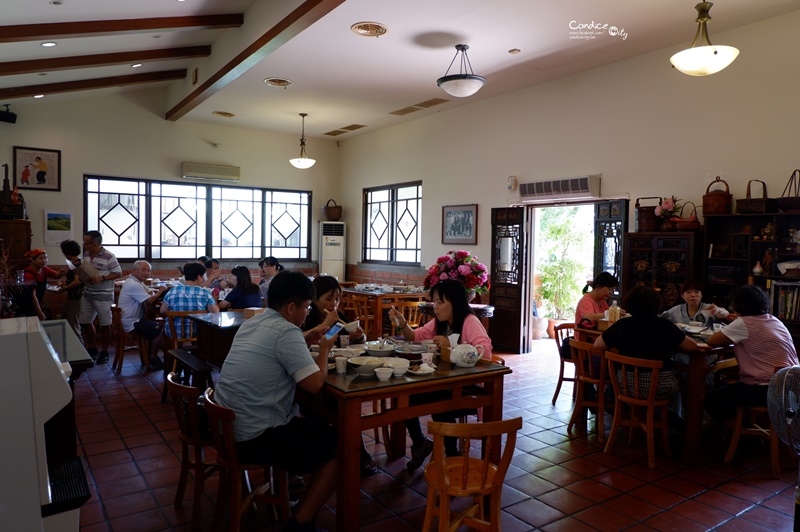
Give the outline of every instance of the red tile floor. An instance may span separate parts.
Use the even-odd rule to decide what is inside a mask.
[[[505,379],[505,416],[525,418],[503,494],[502,530],[510,532],[533,530],[730,530],[791,530],[797,467],[784,448],[782,479],[770,477],[768,445],[755,443],[738,453],[732,465],[722,464],[725,445],[720,434],[707,434],[703,459],[667,458],[657,450],[657,470],[647,468],[643,442],[628,447],[626,437],[619,438],[613,453],[605,455],[595,437],[593,421],[589,423],[589,433],[572,439],[565,432],[571,409],[571,386],[566,383],[555,406],[550,404],[559,366],[553,340],[538,340],[531,354],[503,356],[514,372]],[[79,445],[85,459],[93,496],[81,510],[82,532],[188,530],[192,508],[190,488],[181,509],[172,506],[178,476],[180,448],[173,411],[160,403],[162,372],[143,373],[133,350],[127,356],[121,376],[114,375],[107,364],[89,370],[75,385]],[[426,489],[422,468],[411,474],[405,470],[405,459],[387,462],[384,448],[372,440],[370,431],[364,438],[382,473],[362,480],[362,531],[419,531],[423,520]],[[206,498],[202,507],[203,529],[209,531],[217,488],[215,476],[206,483]],[[279,530],[268,522],[268,511],[259,511],[243,520],[243,530]],[[318,526],[335,531],[335,495],[318,516]]]

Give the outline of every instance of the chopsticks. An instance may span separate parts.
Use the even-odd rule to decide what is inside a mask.
[[[338,318],[338,323],[340,323],[344,326],[347,326],[348,324],[349,323],[345,322],[340,318]],[[327,314],[329,314],[331,312],[327,309],[323,309],[323,311]]]

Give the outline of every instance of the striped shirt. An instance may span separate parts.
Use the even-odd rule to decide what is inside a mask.
[[[93,258],[89,252],[85,252],[83,256],[83,260],[88,262],[104,277],[112,273],[122,274],[122,270],[114,254],[102,247],[97,255],[96,254]],[[89,300],[102,301],[114,301],[114,280],[110,279],[94,284],[86,283],[84,290],[84,297]]]
[[[783,367],[791,365],[798,365],[798,359],[791,335],[782,322],[770,314],[751,316],[742,316],[723,329],[723,334],[734,343],[734,354],[739,366],[740,381],[745,384],[756,385],[762,385],[769,384],[776,367]]]
[[[212,295],[211,291],[201,287],[192,285],[180,285],[174,287],[168,291],[164,297],[164,301],[168,306],[170,311],[184,311],[207,310],[209,305],[215,305],[216,303]],[[165,330],[167,335],[172,337],[172,333],[169,325],[169,321],[167,321]],[[181,328],[181,318],[175,318],[175,326]]]

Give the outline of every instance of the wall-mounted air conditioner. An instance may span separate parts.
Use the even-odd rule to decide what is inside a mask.
[[[601,178],[602,174],[587,176],[519,184],[520,198],[523,203],[545,203],[574,202],[582,200],[589,200],[601,198],[600,191]]]
[[[181,163],[181,176],[185,179],[217,180],[221,181],[238,182],[240,179],[240,167],[219,165],[214,165],[186,162]]]

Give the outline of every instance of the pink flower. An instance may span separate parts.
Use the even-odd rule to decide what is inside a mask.
[[[434,265],[430,267],[428,271],[430,274],[434,274],[438,273],[438,269],[437,265]]]
[[[453,270],[449,272],[449,278],[455,280],[460,280],[458,271],[457,270]]]
[[[439,279],[444,280],[449,279],[449,275],[445,272],[444,272],[439,275]]]
[[[459,250],[454,253],[454,257],[457,259],[463,259],[468,257],[470,253],[464,250]]]
[[[446,265],[448,269],[452,269],[455,268],[456,264],[455,260],[451,259],[447,261]]]
[[[662,214],[662,209],[661,205],[655,207],[655,215],[657,216],[661,216]]]
[[[667,211],[671,211],[674,209],[675,205],[674,201],[670,198],[664,198],[661,203],[661,207],[665,210]]]
[[[467,265],[462,265],[457,268],[458,273],[459,273],[464,276],[468,276],[472,272],[471,268]]]
[[[445,256],[441,256],[437,259],[437,263],[444,263],[448,262],[451,258],[447,255],[443,255]]]

